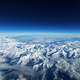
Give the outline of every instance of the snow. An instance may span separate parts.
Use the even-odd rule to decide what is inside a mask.
[[[21,42],[13,38],[11,38],[1,37],[0,40],[0,65],[6,64],[5,65],[5,66],[8,65],[8,66],[12,66],[16,65],[28,67],[27,66],[35,73],[33,75],[36,76],[36,72],[43,71],[45,72],[41,73],[44,77],[45,76],[46,70],[50,69],[54,67],[55,67],[55,71],[54,69],[53,73],[56,73],[55,77],[54,79],[59,77],[57,75],[58,71],[60,70],[64,72],[67,72],[71,78],[73,77],[77,79],[78,80],[80,80],[80,69],[78,69],[80,67],[80,41],[66,41],[58,42],[60,41],[55,42],[55,41],[51,39],[51,41],[46,40],[46,41],[43,39],[41,39],[41,41],[33,40],[33,41],[29,43],[23,42]],[[26,78],[24,78],[23,74],[20,74],[20,76],[18,72],[18,77],[20,78],[14,79],[12,80],[26,80]],[[3,75],[3,71],[0,71],[0,78],[2,78],[1,74],[2,75]],[[34,79],[31,80],[36,80],[36,78]],[[64,80],[62,77],[60,80],[62,79]],[[40,80],[38,78],[37,80]],[[77,69],[79,70],[78,72]],[[38,72],[37,75],[39,74]],[[32,76],[32,75],[28,75],[31,76]],[[43,80],[43,78],[41,79],[42,80]],[[35,41],[35,43],[33,42]],[[57,71],[57,73],[55,72]],[[53,43],[50,43],[51,42]],[[6,70],[6,67],[5,68]]]

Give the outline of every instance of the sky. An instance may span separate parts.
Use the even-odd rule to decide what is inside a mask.
[[[80,31],[80,4],[79,0],[1,0],[0,3],[0,32],[60,32],[64,33],[62,32],[69,33],[67,32],[72,33],[79,33]]]

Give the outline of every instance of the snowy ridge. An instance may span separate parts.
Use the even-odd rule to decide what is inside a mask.
[[[5,71],[0,66],[0,79],[3,80],[80,80],[80,41],[78,40],[73,41],[67,40],[63,41],[55,41],[51,39],[52,40],[46,41],[44,39],[41,41],[34,40],[29,43],[21,42],[15,39],[7,38],[0,38],[0,65],[4,66],[4,69],[6,70],[7,68],[7,71]],[[16,67],[20,66],[21,67],[20,70]],[[9,77],[13,75],[15,76],[13,77]],[[17,66],[14,68],[12,67]],[[29,72],[29,76],[28,74]],[[31,73],[33,74],[30,74]],[[7,75],[8,74],[10,75]]]

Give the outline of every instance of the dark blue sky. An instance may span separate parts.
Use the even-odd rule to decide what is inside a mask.
[[[80,2],[77,0],[28,0],[30,1],[24,0],[4,0],[0,1],[0,32],[32,32],[30,31],[34,32],[36,31],[39,32],[37,31],[41,32],[39,31],[46,32],[80,32]]]

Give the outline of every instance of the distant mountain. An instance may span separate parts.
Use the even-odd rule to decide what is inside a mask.
[[[27,37],[19,36],[20,37],[9,38],[4,37],[0,38],[0,80],[80,80],[80,39],[78,38],[58,39],[40,38],[35,38],[29,39]],[[22,41],[23,40],[25,41]],[[28,40],[28,43],[27,41]]]

